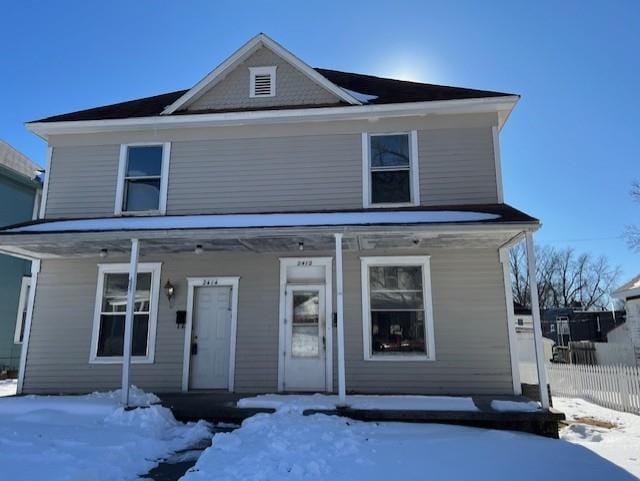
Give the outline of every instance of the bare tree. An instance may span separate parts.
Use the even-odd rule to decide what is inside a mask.
[[[607,309],[611,302],[609,293],[614,287],[620,274],[620,267],[612,267],[605,256],[595,258],[587,253],[577,254],[573,248],[557,249],[550,246],[536,247],[538,292],[541,308],[570,307],[588,310],[597,308]],[[524,245],[520,243],[510,251],[510,262],[512,277],[512,287],[514,301],[524,306],[530,306],[529,280],[527,275],[526,252]]]
[[[628,225],[625,229],[624,236],[629,247],[636,252],[640,252],[640,226],[636,225]],[[640,182],[636,180],[632,184],[630,192],[631,197],[638,203],[640,203]]]

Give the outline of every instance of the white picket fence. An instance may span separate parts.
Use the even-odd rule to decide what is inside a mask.
[[[616,410],[640,414],[640,369],[636,367],[615,365],[613,366],[599,365],[547,364],[547,369],[552,395],[567,397],[579,397],[599,405]]]

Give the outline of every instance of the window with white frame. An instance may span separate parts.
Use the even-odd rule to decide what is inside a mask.
[[[117,189],[115,214],[129,213],[164,213],[166,206],[167,178],[170,149],[170,142],[160,144],[133,144],[121,146],[119,171]]]
[[[429,256],[404,256],[402,257],[365,257],[361,259],[363,299],[363,330],[364,356],[366,360],[435,360],[434,351],[433,324],[429,263]]]
[[[31,277],[22,277],[21,286],[15,329],[14,334],[14,344],[23,344],[24,331],[26,323],[29,295],[31,283]]]
[[[276,66],[266,66],[262,67],[249,67],[250,75],[250,97],[254,98],[257,97],[273,97],[276,93]]]
[[[417,142],[417,131],[406,133],[372,134],[363,134],[364,200],[364,207],[374,206],[419,205]]]
[[[122,362],[123,352],[125,319],[127,300],[129,264],[100,264],[99,269],[93,327],[91,362]],[[132,338],[132,362],[153,362],[154,352],[160,277],[160,263],[143,263],[138,266],[134,307]]]

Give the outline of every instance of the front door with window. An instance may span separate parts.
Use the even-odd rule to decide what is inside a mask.
[[[286,294],[285,338],[284,369],[285,387],[286,391],[324,391],[326,383],[325,292],[324,285],[297,285],[287,287]]]
[[[190,388],[195,389],[227,389],[229,385],[230,342],[232,310],[231,306],[232,290],[231,286],[204,286],[195,288],[194,295],[192,336],[190,371]]]

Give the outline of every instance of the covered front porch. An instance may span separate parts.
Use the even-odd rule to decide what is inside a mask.
[[[215,349],[210,360],[217,367],[223,390],[243,392],[306,391],[335,392],[343,404],[347,403],[347,392],[363,392],[471,394],[520,394],[514,356],[509,357],[513,320],[509,313],[508,264],[502,254],[514,240],[526,235],[537,225],[528,218],[476,211],[426,211],[359,213],[226,216],[170,216],[151,218],[57,220],[6,230],[0,234],[0,250],[37,260],[50,267],[43,292],[58,292],[60,283],[91,279],[91,271],[113,263],[125,267],[129,278],[125,320],[124,346],[132,346],[137,274],[146,270],[145,264],[162,264],[156,287],[158,317],[151,342],[156,354],[142,363],[130,358],[130,349],[113,362],[79,357],[75,369],[109,387],[121,363],[120,379],[125,395],[130,382],[145,383],[159,392],[192,391],[201,388],[193,381],[194,359],[204,359],[201,339],[194,348],[194,322],[199,308],[197,291],[206,288],[229,301],[229,332],[225,333],[225,349]],[[378,259],[392,256],[396,265],[427,258],[431,278],[422,277],[422,284],[433,283],[433,315],[424,312],[427,341],[424,354],[410,358],[376,358],[370,351],[372,332],[367,333],[366,312],[363,302],[361,268],[366,258]],[[319,330],[310,354],[321,362],[288,366],[293,348],[291,299],[297,294],[322,306],[311,317]],[[24,349],[19,388],[24,385],[25,372],[38,380],[47,370],[35,351],[30,354],[31,375],[26,362],[28,347]],[[95,283],[76,302],[83,305],[96,301]],[[40,329],[51,323],[43,309],[36,308]],[[24,335],[30,339],[34,289]],[[411,339],[399,343],[400,349],[412,349]],[[546,390],[540,392],[543,406],[547,407]],[[214,354],[222,352],[225,362],[218,362]],[[44,385],[33,382],[27,392]],[[309,327],[301,318],[302,334]],[[475,305],[459,306],[471,298]],[[34,272],[34,287],[39,273],[39,265]],[[75,324],[87,322],[79,316]]]

